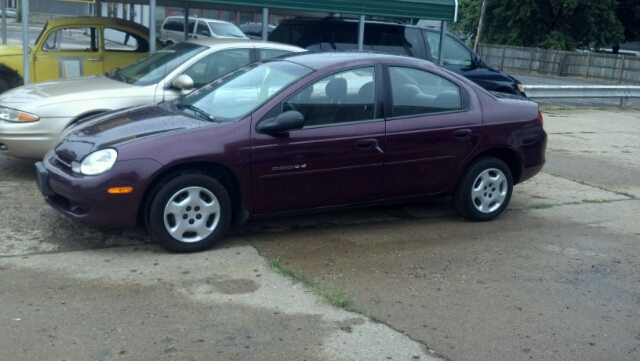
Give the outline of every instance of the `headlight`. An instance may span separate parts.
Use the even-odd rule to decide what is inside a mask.
[[[0,106],[0,119],[7,121],[14,122],[32,122],[37,121],[40,119],[38,116],[25,112],[13,109]]]
[[[87,156],[80,162],[72,162],[71,166],[73,171],[80,174],[93,176],[101,174],[109,170],[115,164],[117,157],[117,152],[113,149],[104,149],[92,153]]]

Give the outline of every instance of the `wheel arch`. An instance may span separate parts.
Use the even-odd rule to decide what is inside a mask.
[[[24,81],[23,77],[19,73],[19,72],[12,68],[4,64],[0,64],[0,78],[6,81],[10,80],[7,82],[9,87],[7,90],[23,85]]]
[[[141,201],[141,205],[138,211],[138,218],[144,225],[148,224],[145,216],[148,212],[151,202],[157,190],[158,185],[166,182],[188,172],[196,172],[206,174],[217,179],[227,191],[231,200],[232,212],[232,222],[239,223],[244,222],[247,218],[243,201],[242,187],[236,175],[227,167],[219,163],[202,161],[180,164],[167,169],[158,174],[148,185]]]
[[[460,172],[458,176],[458,183],[460,178],[467,168],[472,164],[479,159],[487,157],[494,157],[503,161],[509,168],[511,172],[513,180],[514,185],[519,183],[522,173],[522,169],[521,162],[517,154],[513,149],[505,148],[491,148],[483,151],[477,154],[467,162]]]

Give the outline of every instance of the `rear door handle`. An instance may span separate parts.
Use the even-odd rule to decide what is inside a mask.
[[[102,61],[102,58],[98,57],[96,58],[89,58],[86,60],[91,61]]]
[[[470,139],[472,135],[472,130],[468,129],[461,129],[454,131],[454,133],[453,134],[456,140],[464,141]]]
[[[381,153],[385,153],[384,152],[379,145],[377,140],[375,139],[364,139],[356,142],[357,147],[362,151],[367,151],[376,150]]]

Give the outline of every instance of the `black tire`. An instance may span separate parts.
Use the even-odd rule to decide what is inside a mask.
[[[181,253],[202,251],[210,248],[220,240],[228,229],[232,216],[232,210],[230,198],[226,189],[214,178],[206,174],[193,171],[181,174],[162,183],[151,193],[153,197],[147,210],[146,220],[148,231],[162,246],[168,250]]]
[[[5,80],[1,79],[0,80],[0,94],[10,89],[10,87]]]
[[[472,221],[489,221],[499,216],[506,208],[510,200],[513,189],[513,181],[512,174],[508,166],[502,161],[493,157],[485,157],[471,163],[465,171],[453,195],[453,200],[456,210],[465,218]]]

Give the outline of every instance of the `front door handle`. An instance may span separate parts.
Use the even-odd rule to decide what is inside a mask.
[[[453,134],[456,140],[465,141],[471,138],[472,134],[472,130],[470,129],[461,129],[454,131],[454,133]]]
[[[367,151],[376,150],[381,153],[385,153],[384,152],[379,145],[377,140],[375,139],[364,139],[356,142],[357,147],[362,151]]]
[[[96,58],[89,58],[86,60],[91,61],[102,61],[102,58],[98,57]]]

